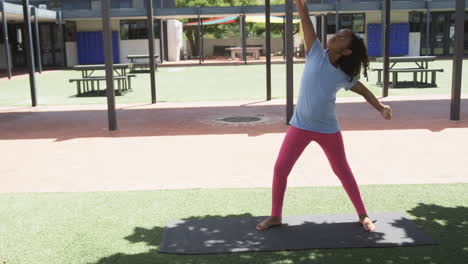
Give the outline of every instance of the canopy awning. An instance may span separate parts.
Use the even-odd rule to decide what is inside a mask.
[[[231,16],[227,17],[221,17],[209,19],[201,21],[202,26],[203,25],[210,25],[225,24],[236,23],[237,21],[238,16]],[[251,23],[266,23],[266,19],[265,16],[246,16],[246,22]],[[284,23],[284,19],[281,17],[270,16],[270,23],[275,24],[280,24]],[[199,24],[198,21],[193,22],[185,23],[184,26],[196,26]],[[295,19],[294,18],[293,23],[300,23],[300,19]]]
[[[227,17],[215,18],[201,21],[201,24],[204,25],[210,25],[225,24],[236,23],[237,21],[237,16],[229,16],[231,17]],[[198,21],[193,22],[185,23],[184,26],[196,26],[199,24]]]
[[[266,23],[266,17],[264,16],[247,16],[246,18],[246,22],[257,23]],[[270,23],[275,24],[280,24],[284,23],[284,19],[281,17],[270,16]],[[295,19],[294,18],[293,23],[300,23],[300,19]]]

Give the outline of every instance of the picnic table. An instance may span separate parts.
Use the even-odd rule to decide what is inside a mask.
[[[92,93],[97,92],[98,96],[101,92],[100,87],[100,81],[106,81],[106,76],[99,76],[93,75],[96,71],[101,70],[105,70],[106,65],[102,64],[97,64],[95,65],[77,65],[72,68],[77,71],[81,71],[82,78],[74,78],[69,80],[70,83],[75,82],[77,83],[77,95],[82,97],[83,93]],[[121,95],[125,92],[132,89],[131,86],[131,78],[136,77],[136,75],[132,75],[126,74],[131,65],[129,64],[114,64],[113,69],[116,74],[112,77],[117,83],[117,95]],[[97,91],[94,89],[97,88]]]
[[[135,70],[138,66],[143,70],[144,67],[149,67],[150,62],[149,61],[150,57],[149,54],[145,54],[147,55],[127,55],[127,60],[128,58],[131,62],[132,68],[131,66],[131,71],[135,71]],[[155,59],[159,59],[159,55],[154,55]],[[140,59],[145,59],[145,61],[141,62],[142,61],[138,62],[137,60],[142,60]],[[155,60],[155,69],[157,69],[157,63]]]
[[[258,60],[260,56],[260,50],[264,49],[261,47],[247,47],[246,49],[246,53],[253,53],[255,60]],[[242,47],[231,47],[225,49],[231,51],[231,58],[233,61],[236,57],[236,53],[241,53],[241,55],[243,51]]]
[[[391,87],[395,88],[407,84],[407,82],[398,82],[398,73],[413,73],[413,81],[408,84],[410,84],[416,87],[422,86],[431,87],[436,87],[436,73],[445,71],[442,69],[429,69],[429,62],[435,61],[436,57],[434,56],[407,56],[403,57],[389,57],[390,64],[389,71],[392,75],[392,83]],[[375,68],[371,71],[378,71],[378,79],[377,84],[382,86],[382,76],[383,68]],[[416,67],[395,68],[394,66],[398,63],[414,63]],[[379,57],[375,59],[378,62],[383,62],[385,58]],[[428,82],[428,73],[432,73],[431,83]],[[417,81],[418,77],[417,76],[418,73],[421,73],[420,80],[419,84]]]

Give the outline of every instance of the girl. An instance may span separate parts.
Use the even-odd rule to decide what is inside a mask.
[[[281,225],[281,220],[283,201],[288,176],[295,163],[304,150],[311,141],[317,142],[324,151],[334,172],[339,179],[352,202],[359,217],[359,221],[366,231],[375,231],[375,226],[367,214],[355,179],[346,159],[342,136],[336,117],[335,106],[336,94],[339,89],[350,90],[363,96],[385,119],[390,120],[392,115],[390,106],[381,104],[371,92],[358,80],[362,68],[366,79],[369,61],[363,40],[348,29],[342,29],[332,38],[327,43],[328,50],[324,50],[320,42],[317,38],[304,0],[295,0],[303,28],[306,50],[306,62],[302,79],[297,105],[274,168],[271,216],[256,226],[257,230],[264,230],[273,226]]]

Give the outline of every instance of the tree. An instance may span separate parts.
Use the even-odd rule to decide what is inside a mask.
[[[264,0],[176,0],[176,7],[195,7],[218,6],[243,6],[264,5]],[[239,36],[239,23],[232,24],[228,24],[203,26],[203,36],[211,36],[215,38],[229,38]],[[189,42],[192,54],[197,55],[198,53],[198,26],[192,26],[190,27],[184,27],[184,32]],[[247,23],[246,26],[247,36],[250,37],[264,36],[266,29],[265,24],[257,23]],[[284,24],[271,24],[272,37],[276,37],[284,35]],[[285,0],[272,0],[270,5],[285,5]],[[183,19],[182,22],[194,22],[198,19]],[[298,30],[298,25],[295,25],[295,30],[294,35]]]
[[[230,6],[257,5],[258,0],[176,0],[176,7],[198,7],[221,6]],[[203,35],[212,35],[218,38],[231,37],[237,35],[239,31],[238,24],[236,23],[234,24],[229,24],[206,26],[203,27]],[[191,50],[193,55],[198,55],[198,41],[196,41],[199,37],[198,30],[198,26],[192,26],[188,27],[184,27],[184,32],[190,44]],[[182,22],[193,22],[198,21],[197,19],[183,19]]]

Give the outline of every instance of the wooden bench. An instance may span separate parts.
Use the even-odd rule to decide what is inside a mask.
[[[430,84],[431,86],[429,87],[437,87],[436,82],[436,73],[438,72],[442,72],[445,70],[443,69],[434,69],[414,68],[391,68],[393,69],[389,69],[389,71],[392,75],[392,79],[391,88],[395,88],[399,86],[398,79],[398,73],[413,73],[413,79],[412,83],[415,87],[419,87],[417,80],[417,73],[421,73],[421,83],[423,83],[422,80],[422,73],[432,73],[432,79]],[[380,68],[374,68],[370,70],[373,71],[377,71],[378,73],[378,78],[377,85],[383,85],[381,76],[384,69]]]
[[[144,68],[150,68],[150,57],[148,54],[144,54],[142,55],[127,55],[127,60],[128,58],[131,62],[131,71],[134,72],[135,72],[135,70],[138,66],[142,72]],[[157,66],[158,66],[157,60],[159,57],[160,56],[155,54],[154,56],[155,60],[155,70],[157,70]],[[136,61],[138,60],[145,60],[143,61]]]
[[[227,48],[231,48],[236,47],[231,45],[229,46],[224,46],[216,45],[214,46],[213,55],[216,56],[230,56],[231,54],[230,50],[227,50]],[[258,48],[263,48],[263,45],[259,44],[260,45],[247,45],[248,49],[249,47]],[[263,56],[263,50],[260,50],[260,55]]]
[[[83,93],[87,93],[95,90],[95,87],[97,88],[97,93],[100,94],[100,81],[106,81],[106,76],[101,76],[97,77],[91,77],[71,79],[69,81],[70,83],[77,82],[77,95],[82,97]],[[117,91],[118,91],[117,95],[123,95],[122,91],[132,90],[131,85],[131,78],[137,77],[135,75],[128,75],[124,76],[114,76],[113,79],[117,81]],[[91,89],[89,85],[83,85],[91,83]],[[95,81],[97,85],[95,86]],[[128,81],[128,86],[126,85]],[[82,90],[83,87],[83,92]]]
[[[264,49],[261,47],[246,47],[246,53],[253,53],[254,59],[257,60],[259,59],[261,50]],[[231,48],[225,48],[231,52],[231,60],[235,60],[236,56],[236,53],[240,53],[241,55],[243,54],[243,50],[242,47],[229,47]],[[239,57],[242,58],[242,56]]]
[[[150,62],[148,61],[144,61],[140,62],[135,62],[131,63],[131,72],[136,72],[136,69],[139,68],[140,68],[140,71],[147,71],[143,69],[151,68],[150,67]],[[157,70],[158,64],[155,60],[155,70]]]

